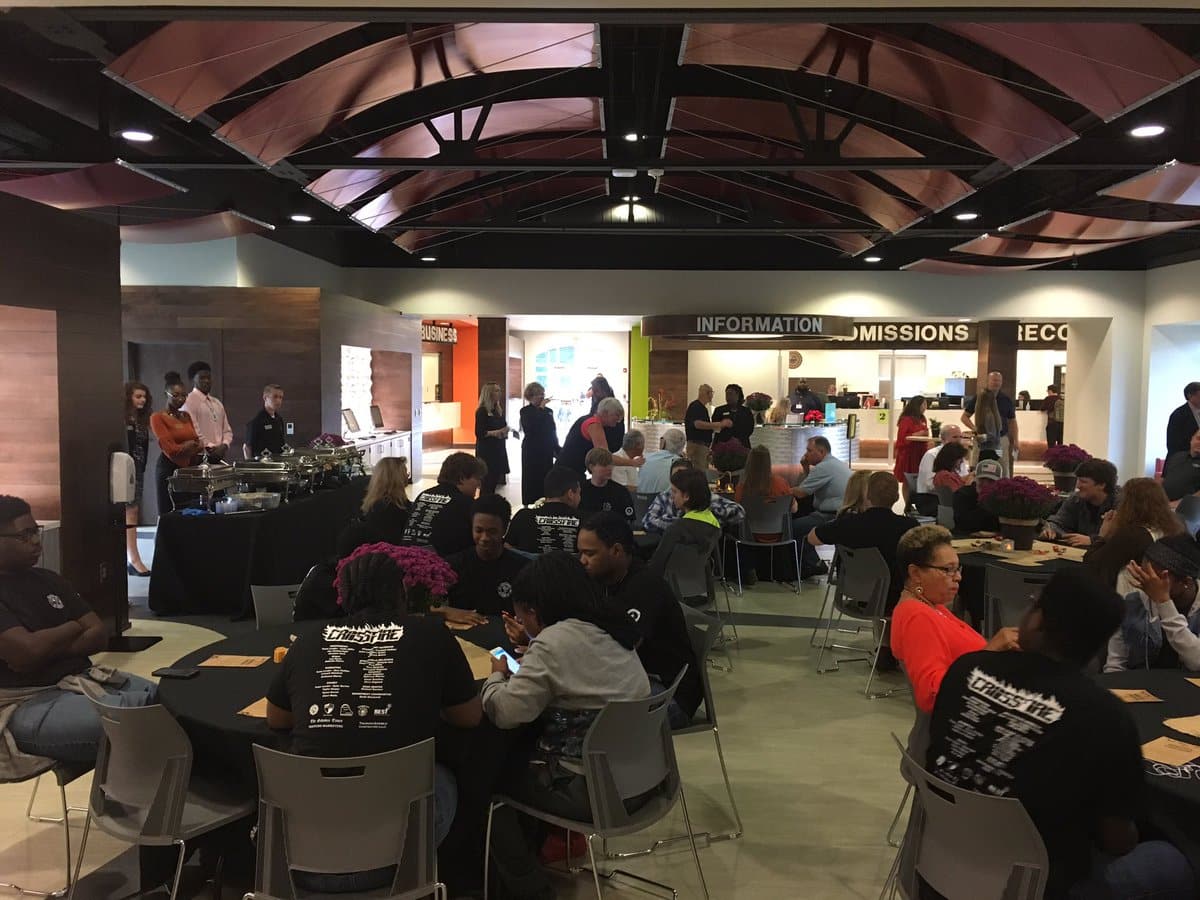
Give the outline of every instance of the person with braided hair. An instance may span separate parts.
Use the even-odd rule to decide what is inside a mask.
[[[471,669],[458,643],[439,617],[413,614],[409,606],[400,559],[406,549],[383,543],[361,546],[339,564],[336,582],[339,602],[346,616],[296,638],[268,692],[268,726],[291,731],[292,752],[307,756],[340,757],[376,754],[436,737],[443,722],[458,729],[474,729],[482,720],[482,708]],[[439,763],[435,771],[435,837],[440,844],[453,822],[457,800],[456,780],[451,772]]]

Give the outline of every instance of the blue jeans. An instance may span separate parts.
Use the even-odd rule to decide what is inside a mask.
[[[26,753],[70,763],[95,762],[102,731],[100,720],[91,701],[83,694],[51,688],[20,704],[14,711],[9,723],[9,731],[20,750]],[[157,687],[154,683],[138,676],[122,673],[127,679],[122,685],[103,685],[105,695],[100,702],[117,707],[139,707],[155,703]]]
[[[812,529],[835,519],[835,513],[815,511],[804,516],[793,519],[792,526],[793,537],[800,542],[802,571],[811,571],[819,565],[820,560],[816,552],[816,548],[807,542],[807,536]]]
[[[1098,853],[1094,857],[1092,871],[1087,879],[1072,886],[1068,895],[1071,900],[1188,900],[1195,897],[1194,879],[1187,860],[1179,850],[1165,841],[1154,840],[1140,843],[1129,853],[1119,857],[1111,857]]]

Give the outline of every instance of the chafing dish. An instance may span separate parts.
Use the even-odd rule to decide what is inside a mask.
[[[254,487],[264,487],[285,486],[294,480],[296,465],[282,460],[276,461],[263,461],[257,460],[239,461],[234,464],[234,469],[238,477],[238,483]]]
[[[175,498],[176,494],[198,494],[204,497],[206,507],[211,508],[212,499],[215,494],[228,490],[238,484],[238,477],[233,466],[221,464],[213,465],[204,463],[196,466],[178,468],[168,479],[168,491],[172,499],[172,507],[176,508]]]
[[[327,469],[348,477],[356,473],[364,474],[361,450],[352,445],[344,445],[335,447],[322,446],[305,449],[304,453],[313,457]]]

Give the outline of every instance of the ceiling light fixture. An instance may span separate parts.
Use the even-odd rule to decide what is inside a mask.
[[[1131,137],[1138,138],[1150,138],[1162,135],[1166,130],[1165,126],[1157,124],[1148,124],[1132,128],[1128,133]]]
[[[636,203],[640,201],[640,197],[637,195],[626,195],[622,197],[622,201],[628,203]]]
[[[624,140],[628,142],[635,142],[639,140],[639,135],[635,132],[629,132],[624,135]]]
[[[424,256],[420,257],[421,262],[432,263],[437,261],[437,257],[433,256]]]
[[[290,216],[290,220],[297,223],[308,223],[312,221],[312,216],[305,214],[301,214],[297,213]]]
[[[954,215],[954,217],[957,221],[968,222],[976,220],[979,216],[979,214],[975,212],[961,212]]]
[[[868,256],[864,258],[864,262],[871,263],[878,263],[882,261],[882,257],[878,256]]]
[[[147,131],[135,129],[127,129],[122,131],[118,134],[127,141],[135,143],[146,143],[155,140],[155,135]]]
[[[634,168],[614,168],[612,171],[612,176],[616,178],[635,178],[638,174],[638,170]]]

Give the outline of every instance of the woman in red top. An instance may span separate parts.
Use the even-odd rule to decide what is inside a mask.
[[[904,407],[899,420],[894,454],[895,458],[894,475],[901,485],[906,507],[911,501],[910,494],[905,474],[917,474],[922,457],[929,447],[926,442],[908,440],[909,436],[929,435],[929,430],[925,415],[927,403],[923,396],[917,395],[909,399]]]
[[[743,506],[758,499],[769,499],[788,496],[789,500],[776,503],[781,515],[784,508],[795,514],[798,502],[791,495],[791,489],[785,479],[772,471],[772,460],[769,450],[764,446],[757,446],[751,449],[735,492],[735,500]],[[780,567],[773,566],[765,554],[774,552],[775,547],[752,550],[752,558],[756,559],[754,570],[746,572],[745,583],[753,583],[757,578],[757,572],[762,564],[767,566],[769,570],[783,573],[794,568],[793,556],[779,557]],[[757,542],[772,543],[780,539],[781,532],[767,533],[754,532],[752,536]]]
[[[933,464],[933,475],[932,482],[935,487],[945,487],[953,491],[957,491],[962,487],[973,482],[974,478],[973,474],[967,471],[963,461],[966,457],[968,452],[966,447],[956,442],[951,442],[943,446],[935,456]]]
[[[903,666],[911,684],[918,709],[931,713],[942,680],[949,666],[963,654],[985,649],[997,651],[1018,649],[1018,628],[1001,628],[989,642],[947,608],[956,595],[961,581],[961,567],[948,530],[937,525],[922,525],[905,532],[899,543],[897,553],[897,575],[903,575],[905,583],[891,621],[891,649]]]
[[[187,398],[187,390],[180,375],[176,372],[167,372],[164,378],[167,403],[165,410],[153,414],[150,419],[150,426],[158,442],[161,453],[156,468],[156,480],[158,511],[160,516],[171,510],[172,505],[167,485],[170,475],[179,468],[194,465],[200,460],[202,449],[201,441],[189,414],[181,409]]]

